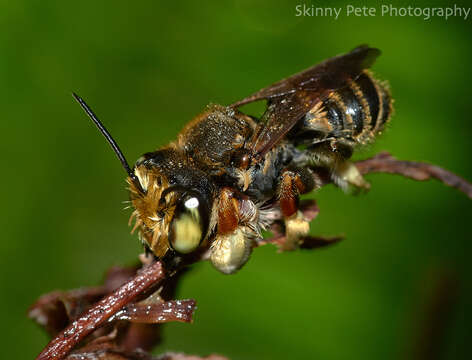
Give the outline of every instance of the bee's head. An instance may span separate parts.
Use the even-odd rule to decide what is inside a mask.
[[[128,177],[131,193],[131,201],[135,209],[132,215],[136,220],[134,228],[139,227],[142,239],[157,257],[164,256],[169,249],[181,254],[187,254],[193,252],[204,242],[210,231],[211,216],[213,203],[213,185],[204,173],[186,164],[183,158],[172,147],[144,155],[137,163],[133,170],[139,182],[141,189]]]
[[[210,214],[215,214],[213,202],[215,191],[215,186],[206,174],[190,165],[186,157],[175,149],[172,145],[167,148],[151,153],[146,154],[138,160],[134,167],[130,168],[126,159],[118,145],[104,126],[83,99],[73,93],[74,97],[103,135],[114,151],[128,175],[127,181],[130,187],[131,201],[135,209],[132,216],[136,221],[133,230],[139,227],[142,239],[157,257],[162,257],[170,249],[182,254],[187,254],[197,249],[207,237],[216,223],[216,219]]]

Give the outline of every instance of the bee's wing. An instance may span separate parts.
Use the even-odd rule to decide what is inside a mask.
[[[380,50],[361,45],[350,52],[330,59],[294,75],[273,84],[231,105],[233,107],[238,107],[245,104],[261,100],[267,100],[268,106],[261,120],[262,125],[252,142],[251,147],[253,154],[257,156],[262,156],[281,140],[296,123],[302,117],[318,102],[323,95],[346,86],[348,82],[357,78],[363,70],[369,68],[380,54]]]

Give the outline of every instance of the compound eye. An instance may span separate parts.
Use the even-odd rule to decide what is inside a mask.
[[[171,225],[169,237],[169,241],[172,248],[179,253],[186,254],[195,250],[200,244],[203,239],[205,230],[205,219],[202,215],[202,209],[203,207],[198,198],[194,196],[187,196],[177,205]]]
[[[238,149],[233,155],[231,161],[232,165],[238,168],[245,169],[249,167],[251,159],[248,150],[244,149]]]

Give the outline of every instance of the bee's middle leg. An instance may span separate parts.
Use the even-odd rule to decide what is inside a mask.
[[[281,181],[278,190],[279,202],[285,225],[286,239],[282,247],[283,250],[292,250],[296,248],[300,239],[309,233],[309,223],[298,208],[299,206],[299,195],[305,193],[309,192],[314,189],[315,185],[312,172],[307,168],[299,167],[292,167],[284,170],[281,176]]]

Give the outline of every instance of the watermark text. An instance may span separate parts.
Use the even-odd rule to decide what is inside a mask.
[[[389,4],[384,4],[374,7],[347,5],[344,7],[318,7],[314,5],[299,4],[295,6],[295,16],[312,17],[330,17],[338,20],[340,16],[353,17],[373,17],[377,16],[388,17],[417,17],[427,21],[433,18],[442,18],[446,20],[452,17],[457,17],[468,21],[471,8],[461,7],[455,4],[448,7],[416,7],[412,6],[400,7]]]

